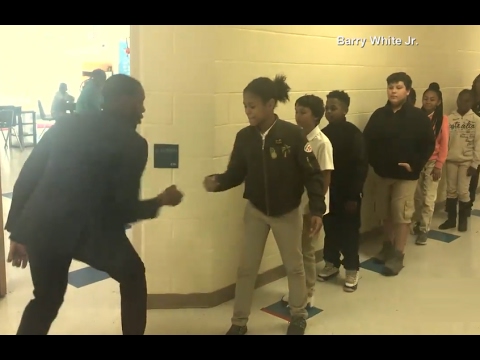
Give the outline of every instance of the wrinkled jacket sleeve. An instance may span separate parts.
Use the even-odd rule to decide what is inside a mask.
[[[322,217],[326,210],[325,196],[323,176],[318,162],[309,143],[300,130],[296,135],[295,143],[297,144],[295,151],[298,164],[304,183],[305,188],[306,188],[309,201],[310,214],[313,216],[318,216]]]
[[[42,176],[47,165],[53,141],[54,141],[55,135],[57,129],[55,125],[48,130],[34,148],[24,164],[16,181],[13,189],[12,200],[9,212],[5,226],[5,230],[11,233],[16,224],[18,219],[22,212],[26,203],[35,189],[39,180]]]
[[[130,146],[125,146],[121,157],[119,160],[116,170],[114,185],[115,205],[117,211],[124,224],[132,223],[141,220],[156,218],[161,205],[158,199],[154,198],[147,200],[139,200],[140,192],[141,178],[145,169],[148,157],[148,145],[145,139],[141,138]]]
[[[216,179],[219,184],[219,186],[215,192],[220,192],[228,190],[240,185],[244,182],[247,172],[247,166],[245,157],[242,148],[242,144],[240,134],[237,134],[234,144],[230,159],[228,164],[227,169],[223,174],[216,174]]]

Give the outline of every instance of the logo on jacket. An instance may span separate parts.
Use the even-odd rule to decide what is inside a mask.
[[[272,159],[276,159],[277,158],[277,154],[275,149],[272,147],[270,147],[270,154]]]
[[[307,153],[312,153],[313,151],[313,150],[310,144],[308,143],[307,143],[304,148],[304,151]]]

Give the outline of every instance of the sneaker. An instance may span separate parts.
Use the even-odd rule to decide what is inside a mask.
[[[359,271],[346,270],[346,277],[344,285],[344,291],[347,292],[353,292],[357,290],[358,284],[360,278]]]
[[[326,262],[325,267],[321,270],[317,276],[317,280],[323,282],[324,282],[338,275],[339,273],[339,268],[335,267],[332,263]]]
[[[307,323],[305,319],[300,317],[294,317],[289,324],[286,335],[304,335],[306,329]]]
[[[311,296],[309,296],[307,300],[307,308],[313,307],[314,305],[314,299],[313,295]],[[288,306],[289,302],[289,295],[288,293],[281,298],[281,302]]]
[[[427,243],[428,238],[427,233],[423,232],[421,232],[417,237],[415,243],[417,245],[426,245]]]
[[[419,223],[417,222],[418,223],[414,223],[410,230],[411,235],[419,235],[421,231],[420,230]]]
[[[232,325],[226,334],[227,335],[245,335],[247,332],[247,326],[244,326]]]

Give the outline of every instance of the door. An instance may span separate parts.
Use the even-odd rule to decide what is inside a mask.
[[[0,298],[5,296],[7,292],[7,287],[6,264],[6,258],[5,247],[4,232],[3,227],[4,229],[3,218],[3,195],[1,184],[0,180],[0,214],[1,214],[0,221]],[[1,181],[1,170],[0,172],[0,179]]]

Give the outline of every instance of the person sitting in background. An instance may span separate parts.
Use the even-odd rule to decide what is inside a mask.
[[[415,92],[414,88],[411,88],[410,92],[407,98],[410,103],[414,106],[415,106],[416,102],[416,90]]]
[[[83,84],[82,90],[76,104],[76,112],[81,113],[98,111],[102,110],[103,100],[102,93],[102,89],[104,84],[106,80],[106,73],[100,69],[95,69],[91,74],[90,78],[86,80]]]
[[[416,241],[417,246],[427,244],[428,234],[434,211],[440,179],[442,175],[442,168],[446,160],[448,151],[449,130],[448,117],[443,114],[443,96],[440,87],[437,83],[431,83],[428,89],[424,92],[422,102],[422,110],[428,115],[431,120],[436,139],[436,144],[434,152],[420,174],[415,195],[415,212],[413,216],[413,224],[412,233],[417,236]]]
[[[66,104],[70,102],[74,102],[74,97],[67,93],[68,88],[66,83],[61,83],[58,91],[55,95],[52,103],[51,110],[51,116],[55,119],[62,115],[66,114]]]

